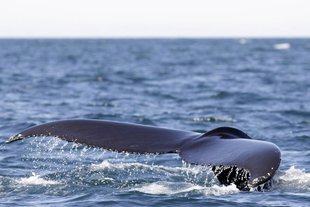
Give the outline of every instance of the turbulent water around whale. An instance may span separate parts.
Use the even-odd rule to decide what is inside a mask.
[[[310,81],[310,39],[141,39],[45,40],[35,39],[31,40],[3,39],[0,42],[0,110],[1,114],[0,121],[0,206],[7,206],[154,206],[291,206],[308,206],[310,197]],[[281,167],[271,182],[271,187],[262,191],[255,189],[248,191],[241,191],[233,185],[225,186],[220,184],[209,167],[189,164],[182,161],[178,154],[139,154],[119,153],[67,142],[53,137],[46,139],[40,137],[19,142],[9,145],[4,143],[8,137],[28,127],[54,120],[76,118],[104,119],[203,132],[222,126],[229,126],[239,128],[256,139],[272,142],[280,147],[282,155]]]

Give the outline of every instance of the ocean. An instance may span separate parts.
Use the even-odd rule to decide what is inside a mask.
[[[0,39],[0,183],[0,206],[218,206],[285,206],[308,207],[310,203],[310,39]],[[254,189],[247,191],[240,191],[234,185],[224,186],[219,183],[210,169],[206,166],[191,165],[182,161],[177,154],[138,154],[120,153],[68,142],[52,137],[38,137],[8,144],[4,144],[7,138],[31,126],[56,120],[78,118],[103,119],[202,132],[222,126],[237,127],[256,139],[272,142],[280,147],[282,155],[281,167],[273,178],[271,188],[261,191]]]

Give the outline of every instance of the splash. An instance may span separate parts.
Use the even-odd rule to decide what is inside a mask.
[[[305,172],[304,170],[298,169],[297,169],[293,166],[292,165],[289,169],[282,173],[280,173],[274,177],[275,188],[278,189],[291,192],[310,192],[310,173]]]
[[[99,173],[105,176],[111,177],[123,187],[128,187],[129,185],[133,188],[136,184],[147,183],[151,183],[163,181],[164,182],[168,181],[178,183],[183,182],[190,183],[195,185],[204,186],[208,185],[219,184],[218,180],[216,178],[210,168],[206,166],[190,165],[185,163],[181,166],[170,166],[151,163],[141,163],[136,161],[128,162],[123,161],[119,162],[114,160],[105,160],[101,163],[95,164],[90,165],[89,170],[94,173]]]
[[[187,196],[188,194],[192,194],[202,196],[211,196],[209,195],[217,196],[229,194],[234,194],[240,192],[236,185],[232,184],[227,186],[223,185],[219,185],[217,181],[216,183],[214,174],[208,168],[200,166],[193,166],[187,165],[183,162],[183,166],[177,167],[164,166],[162,165],[146,164],[135,162],[131,162],[123,163],[125,162],[116,163],[111,160],[104,160],[103,162],[96,164],[92,164],[89,168],[93,171],[110,170],[114,170],[120,173],[122,171],[128,171],[132,173],[134,169],[140,172],[146,172],[151,171],[157,173],[155,174],[161,173],[167,177],[176,179],[175,182],[162,180],[150,183],[145,180],[148,183],[138,184],[129,187],[132,187],[128,190],[147,194],[162,195],[168,195]],[[207,176],[212,174],[211,179]],[[175,176],[179,176],[178,180]],[[186,177],[191,178],[186,180]],[[180,179],[182,177],[185,179]]]
[[[167,175],[171,174],[174,175],[179,174],[179,173],[187,175],[208,174],[213,174],[208,167],[204,166],[200,166],[196,165],[192,166],[183,162],[183,166],[177,167],[165,166],[163,165],[147,164],[136,162],[114,162],[110,160],[105,160],[98,164],[91,164],[90,169],[92,171],[97,171],[110,169],[119,170],[138,170],[142,172],[144,172],[148,170],[159,173],[161,172],[166,174]]]
[[[27,185],[44,185],[42,186],[51,185],[56,185],[61,183],[59,181],[47,180],[39,177],[39,175],[37,175],[34,173],[33,172],[32,176],[26,178],[22,178],[17,181],[18,184]]]
[[[161,182],[157,182],[146,184],[130,189],[130,191],[134,191],[143,193],[148,194],[155,194],[159,195],[161,194],[168,195],[172,195],[183,194],[188,193],[201,194],[205,196],[213,195],[214,196],[219,196],[229,194],[234,194],[239,192],[238,188],[234,185],[224,186],[214,185],[210,187],[206,187],[189,183],[183,183],[185,182],[179,183],[167,182],[159,181]]]

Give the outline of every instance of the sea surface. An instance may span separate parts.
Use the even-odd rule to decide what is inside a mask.
[[[252,206],[287,206],[310,207],[310,39],[31,39],[27,40],[11,39],[0,39],[0,206]],[[270,189],[261,192],[254,189],[247,191],[240,191],[234,185],[224,186],[219,183],[208,167],[191,165],[183,162],[177,154],[149,154],[143,155],[112,152],[107,150],[66,142],[54,137],[38,137],[5,145],[7,138],[31,126],[56,120],[77,118],[104,119],[203,132],[222,126],[231,126],[242,130],[254,138],[272,142],[280,147],[282,154],[282,163]]]

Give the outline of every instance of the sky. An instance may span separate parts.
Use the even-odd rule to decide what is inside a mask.
[[[124,37],[310,37],[310,0],[48,0],[0,0],[0,37],[60,37],[93,37],[97,38]]]

